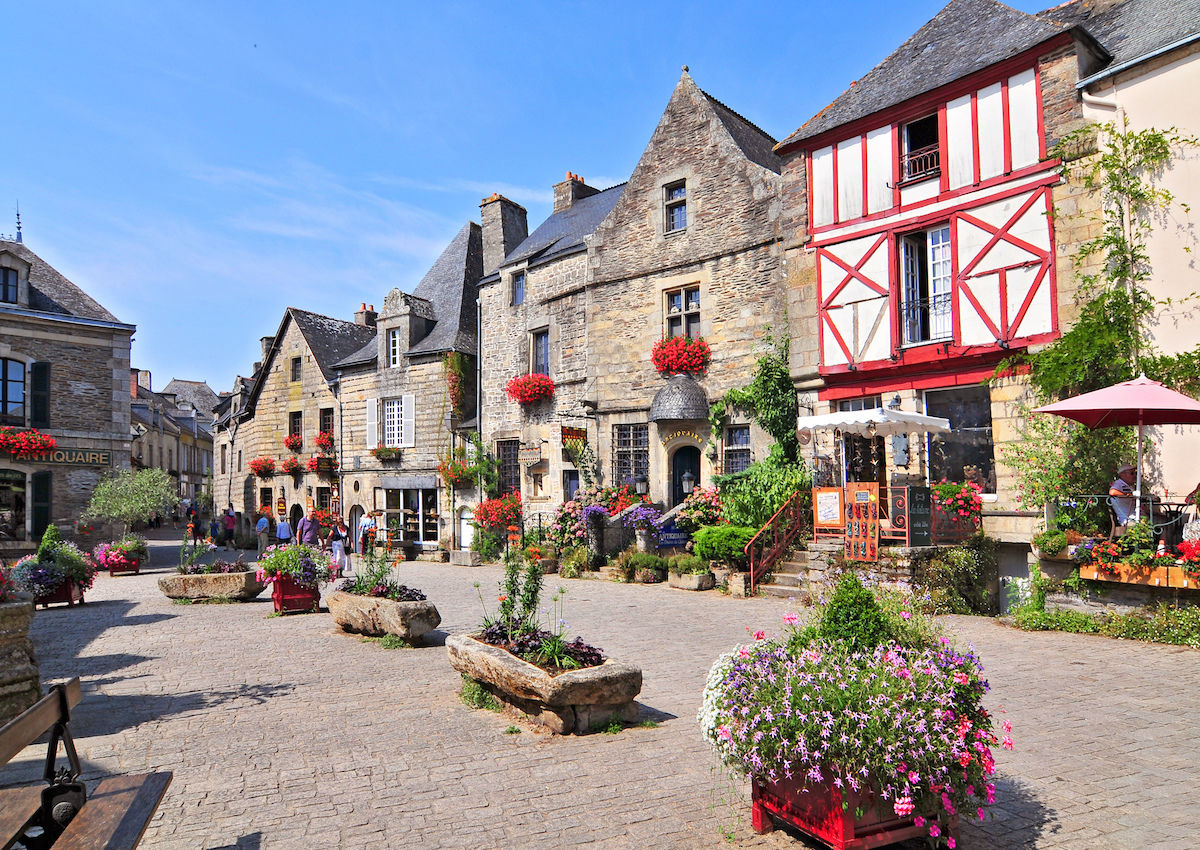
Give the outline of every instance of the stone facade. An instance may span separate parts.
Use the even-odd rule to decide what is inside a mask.
[[[129,387],[130,343],[135,327],[119,321],[20,242],[0,241],[0,268],[18,280],[17,301],[0,303],[0,358],[18,365],[23,394],[6,399],[4,413],[9,425],[20,428],[33,427],[55,438],[58,450],[48,458],[4,459],[0,464],[3,528],[0,532],[0,555],[29,551],[48,523],[54,523],[67,538],[75,537],[75,523],[88,504],[93,489],[103,475],[130,467],[130,408]]]
[[[151,388],[151,375],[147,370],[130,369],[130,379],[132,439],[130,463],[133,469],[153,467],[166,471],[176,482],[178,494],[188,505],[206,492],[213,459],[213,444],[211,428],[211,411],[196,410],[189,402],[180,403],[172,393],[154,393]]]

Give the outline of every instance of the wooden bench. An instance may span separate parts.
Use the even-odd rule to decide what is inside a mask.
[[[84,850],[134,848],[139,843],[173,776],[169,771],[103,778],[89,794],[78,781],[81,769],[69,728],[70,710],[81,701],[81,681],[77,678],[51,689],[50,693],[0,730],[0,764],[5,764],[48,731],[50,735],[43,775],[46,785],[0,788],[0,850],[18,845],[33,850]],[[60,742],[65,750],[69,766],[56,769]]]

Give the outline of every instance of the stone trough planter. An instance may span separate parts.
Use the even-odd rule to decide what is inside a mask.
[[[440,614],[434,604],[428,601],[396,601],[382,598],[357,595],[339,591],[330,591],[324,599],[331,615],[344,631],[374,637],[390,634],[409,640],[417,640],[440,624],[441,620]]]
[[[609,659],[600,666],[567,671],[554,676],[498,647],[487,644],[465,635],[453,635],[445,643],[453,669],[478,681],[509,710],[558,734],[585,734],[607,724],[614,716],[625,722],[632,722],[638,717],[638,706],[634,700],[642,688],[642,670],[634,665]]]
[[[668,572],[668,586],[673,588],[696,591],[708,590],[715,586],[715,576],[710,572],[695,574],[685,574]]]
[[[255,571],[187,575],[181,574],[163,576],[158,579],[158,587],[168,598],[200,600],[227,598],[242,601],[248,601],[257,597],[266,587],[265,583],[257,581]]]
[[[39,670],[29,632],[34,612],[33,604],[29,601],[11,601],[0,604],[0,727],[12,719],[39,700],[41,696]]]

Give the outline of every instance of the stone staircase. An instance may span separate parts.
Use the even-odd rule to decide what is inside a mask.
[[[772,583],[760,583],[757,590],[762,594],[780,597],[796,597],[799,601],[804,599],[810,579],[823,577],[831,560],[842,551],[841,541],[808,541],[803,549],[796,548],[785,558],[776,564],[770,579]]]

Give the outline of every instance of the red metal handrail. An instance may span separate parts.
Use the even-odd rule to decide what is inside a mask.
[[[751,539],[745,546],[744,551],[748,558],[750,567],[750,593],[755,594],[759,578],[775,566],[790,547],[792,543],[806,528],[806,521],[811,519],[811,512],[806,502],[809,491],[797,490],[788,499]]]

